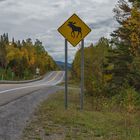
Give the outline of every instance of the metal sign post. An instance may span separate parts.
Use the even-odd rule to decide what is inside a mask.
[[[83,106],[84,96],[83,98],[84,94],[84,38],[81,42],[81,85],[80,98],[80,109],[83,110]]]
[[[68,105],[67,101],[68,102],[67,98],[68,100],[67,94],[68,96],[68,76],[67,71],[68,73],[67,66],[68,61],[67,63],[68,59],[67,61],[68,56],[67,58],[68,52],[68,43],[66,38],[65,41],[65,109],[67,109]]]

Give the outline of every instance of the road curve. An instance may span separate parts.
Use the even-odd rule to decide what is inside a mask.
[[[33,113],[35,108],[39,103],[48,97],[48,95],[54,93],[59,90],[62,90],[62,87],[54,86],[63,81],[64,77],[64,72],[62,71],[53,71],[46,75],[42,80],[24,84],[1,84],[0,87],[0,140],[20,140],[20,136],[22,135],[22,131],[26,125],[26,121],[28,121],[30,117]]]
[[[0,94],[2,93],[11,92],[9,91],[14,91],[18,90],[31,88],[35,87],[50,86],[56,85],[61,82],[62,82],[62,81],[64,78],[64,72],[62,71],[54,71],[52,72],[51,72],[48,74],[41,80],[29,83],[19,84],[0,84]]]

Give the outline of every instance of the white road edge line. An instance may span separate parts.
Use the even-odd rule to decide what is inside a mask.
[[[49,84],[50,81],[52,80],[48,81],[44,84],[34,85],[32,85],[24,87],[15,88],[7,90],[1,91],[0,94],[4,93],[18,90],[23,89],[25,89],[33,87],[46,86],[48,82]],[[52,85],[52,86],[57,84],[58,83],[62,81],[59,81],[63,79],[63,76],[60,80],[53,84]],[[52,75],[52,74],[53,73],[49,74]],[[64,77],[64,74],[63,75]],[[48,84],[48,86],[49,86],[49,85]]]

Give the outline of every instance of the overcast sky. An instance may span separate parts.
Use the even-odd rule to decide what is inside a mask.
[[[112,11],[116,4],[118,0],[0,0],[0,34],[9,33],[9,38],[15,37],[15,39],[21,39],[19,40],[30,38],[34,40],[37,38],[41,40],[47,51],[52,55],[55,60],[64,61],[64,38],[57,32],[57,28],[65,21],[74,13],[75,13],[81,18],[92,28],[92,32],[86,37],[85,42],[85,47],[92,43],[96,43],[100,37],[104,36],[109,38],[110,33],[118,26],[113,17],[114,15]],[[78,47],[74,48],[69,45],[69,63],[73,60],[75,53]]]

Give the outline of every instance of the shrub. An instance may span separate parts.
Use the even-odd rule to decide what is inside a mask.
[[[135,110],[139,109],[140,105],[140,93],[138,93],[135,89],[131,87],[126,87],[128,88],[122,88],[122,89],[119,94],[116,95],[112,97],[112,102],[114,102],[114,103],[119,105],[119,106],[124,108],[125,109],[129,112],[131,113],[132,112],[137,111]]]

